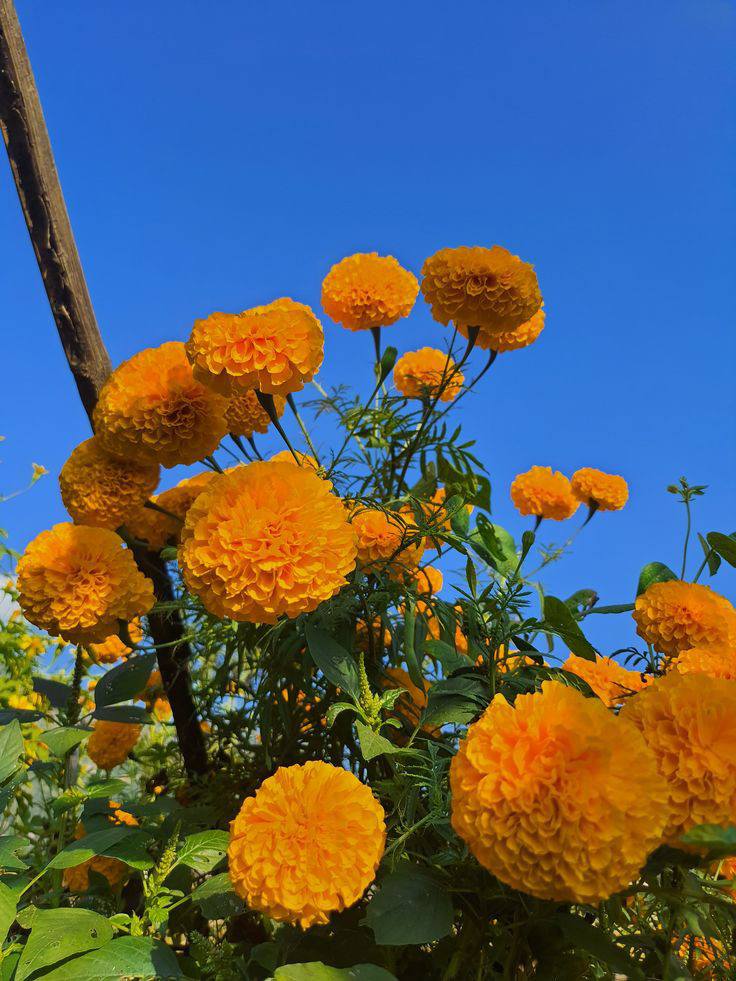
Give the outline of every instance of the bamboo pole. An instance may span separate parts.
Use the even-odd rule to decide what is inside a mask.
[[[38,93],[13,0],[0,0],[0,125],[21,206],[64,352],[90,422],[100,388],[111,371],[111,362],[99,330],[65,204]],[[183,626],[179,615],[153,612],[148,618],[163,682],[172,710],[181,752],[190,778],[202,775],[207,771],[206,750],[194,703],[189,668],[191,649],[183,640]],[[136,550],[136,560],[152,579],[160,603],[171,603],[175,596],[166,566],[157,554]]]

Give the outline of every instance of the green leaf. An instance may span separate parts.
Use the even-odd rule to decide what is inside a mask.
[[[192,901],[199,906],[206,919],[226,919],[244,912],[245,906],[243,902],[234,890],[228,873],[224,872],[208,879],[195,889],[191,896]]]
[[[695,826],[681,836],[680,841],[687,845],[708,853],[713,857],[724,857],[736,854],[736,827],[732,826],[724,827],[716,825],[703,824]]]
[[[109,670],[99,681],[94,690],[95,704],[100,708],[135,699],[139,696],[148,681],[156,663],[156,653],[151,653],[128,658],[122,663]]]
[[[97,798],[113,797],[123,792],[126,788],[126,783],[122,780],[117,778],[113,778],[93,783],[81,791],[86,798],[98,799]]]
[[[21,709],[2,709],[0,712],[0,725],[7,725],[15,721],[23,724],[35,722],[43,718],[43,713],[37,710]]]
[[[120,705],[97,707],[93,714],[93,718],[107,721],[140,724],[142,725],[151,722],[150,716],[144,708],[138,706]]]
[[[350,653],[346,650],[327,632],[314,627],[308,622],[305,631],[307,643],[312,659],[328,680],[335,686],[357,698],[359,694],[359,679],[358,670],[354,660]]]
[[[490,694],[487,682],[477,673],[467,673],[437,682],[429,688],[428,701],[421,720],[422,725],[435,726],[448,723],[467,724],[489,704]]]
[[[416,625],[416,607],[413,597],[407,597],[404,612],[404,621],[403,638],[404,656],[410,679],[421,691],[424,686],[424,680],[420,663],[415,647]]]
[[[122,979],[163,978],[167,979],[184,977],[174,954],[167,945],[149,938],[124,936],[110,941],[100,948],[72,960],[42,976],[44,981],[118,981]]]
[[[378,756],[386,754],[395,754],[404,752],[401,748],[392,743],[387,739],[374,731],[364,723],[356,718],[355,723],[359,738],[362,755],[366,761],[368,761]]]
[[[17,857],[16,852],[29,844],[28,839],[20,836],[12,835],[0,836],[0,869],[7,871],[21,871],[29,868],[28,864],[21,859]]]
[[[596,661],[597,653],[585,637],[580,627],[565,603],[553,596],[546,596],[544,600],[544,626],[561,638],[574,654],[592,661]]]
[[[190,835],[184,839],[182,846],[177,856],[176,865],[185,865],[200,873],[211,871],[226,854],[229,842],[229,833],[221,830],[209,830]]]
[[[344,711],[350,711],[357,712],[358,710],[354,704],[345,702],[338,702],[331,705],[326,714],[326,724],[328,728],[332,727],[337,717]]]
[[[499,525],[491,523],[483,514],[478,514],[476,522],[476,527],[467,540],[480,557],[503,575],[509,575],[516,569],[519,561],[514,540],[510,533]]]
[[[397,348],[390,346],[385,349],[385,350],[381,358],[379,369],[379,384],[382,383],[394,367],[397,357]]]
[[[450,895],[432,872],[422,867],[404,862],[385,878],[367,908],[364,922],[372,929],[377,945],[399,946],[416,945],[434,942],[449,934],[453,925],[453,907]]]
[[[476,492],[468,502],[469,503],[490,513],[491,509],[491,485],[489,479],[483,475],[475,474],[476,488]]]
[[[78,865],[97,855],[106,855],[112,857],[117,857],[115,847],[127,837],[141,834],[137,829],[127,826],[117,826],[92,833],[70,843],[50,861],[48,868],[57,869],[64,869]]]
[[[15,720],[0,729],[0,784],[3,783],[19,769],[24,752],[24,745],[19,721]]]
[[[644,981],[645,976],[642,970],[630,957],[626,951],[617,945],[599,928],[591,925],[580,917],[570,913],[560,912],[555,916],[555,922],[560,926],[567,941],[574,947],[584,950],[616,972],[623,974],[631,981]]]
[[[455,671],[463,667],[467,668],[470,662],[468,658],[458,653],[454,646],[439,640],[429,639],[425,641],[425,651],[432,657],[439,661],[443,668],[446,675],[450,675]]]
[[[613,605],[596,607],[588,611],[586,615],[597,614],[617,614],[634,611],[634,604],[619,604],[617,605]]]
[[[706,537],[708,542],[715,552],[723,558],[731,566],[736,567],[736,540],[731,536],[716,532],[709,532]]]
[[[72,688],[68,685],[51,679],[35,676],[32,679],[34,691],[43,696],[50,704],[53,708],[60,709],[66,708],[72,695]]]
[[[656,583],[674,580],[678,578],[676,574],[664,564],[659,562],[651,562],[644,566],[641,571],[639,578],[636,595],[638,596],[645,592],[650,586]]]
[[[17,898],[14,892],[4,883],[0,882],[0,948],[4,943],[7,935],[16,917]]]
[[[370,964],[362,964],[343,969],[328,966],[321,962],[308,962],[310,963],[288,965],[276,969],[273,976],[273,981],[397,981],[394,975],[380,967]]]
[[[698,539],[704,554],[708,569],[711,577],[716,574],[721,564],[721,557],[711,547],[702,534],[698,533]]]
[[[108,943],[113,938],[113,931],[107,920],[99,914],[82,908],[66,908],[62,909],[39,909],[33,920],[33,925],[15,975],[15,981],[24,981],[33,974],[74,955],[97,949]]]
[[[60,756],[64,756],[72,750],[91,734],[91,730],[71,727],[60,727],[47,730],[43,734],[43,741],[53,755]]]

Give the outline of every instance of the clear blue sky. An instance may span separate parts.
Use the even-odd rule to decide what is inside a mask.
[[[596,587],[604,604],[630,600],[640,566],[652,559],[678,564],[683,510],[663,488],[681,474],[711,487],[696,509],[701,531],[736,529],[734,210],[736,5],[726,0],[600,0],[505,2],[242,3],[183,0],[42,3],[17,0],[70,212],[102,331],[115,364],[140,348],[187,336],[192,320],[215,309],[236,310],[288,294],[319,309],[320,280],[333,262],[353,251],[392,253],[418,274],[424,257],[445,245],[501,243],[536,264],[548,314],[547,329],[533,349],[502,356],[479,394],[466,399],[465,426],[491,471],[495,519],[518,534],[522,527],[507,498],[514,474],[537,462],[570,472],[586,464],[625,474],[631,485],[631,503],[622,514],[597,516],[570,557],[547,577],[550,590],[564,596],[581,587]],[[0,521],[18,547],[47,525],[64,518],[54,475],[88,429],[52,323],[5,159],[0,164],[0,288],[3,340],[0,490],[7,492],[25,481],[34,460],[53,472],[28,494],[0,508]],[[323,385],[369,378],[369,340],[327,323]],[[401,351],[440,342],[445,333],[420,306],[415,316],[385,334]],[[632,639],[628,622],[599,617],[591,634],[605,646],[623,646]],[[736,574],[730,569],[716,579],[717,589],[735,598]]]

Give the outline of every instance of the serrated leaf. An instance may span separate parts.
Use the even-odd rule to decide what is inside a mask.
[[[94,690],[95,703],[98,708],[109,706],[137,698],[145,687],[156,664],[156,653],[151,653],[128,658],[122,663],[109,670],[99,681]]]
[[[490,693],[486,679],[475,673],[467,673],[434,683],[429,689],[427,705],[422,715],[421,722],[422,726],[436,726],[449,723],[460,724],[467,724],[486,707],[490,699]]]
[[[338,702],[331,705],[327,711],[326,716],[326,724],[328,728],[332,727],[337,717],[344,711],[350,711],[357,712],[358,710],[354,703]]]
[[[184,839],[176,860],[176,865],[184,865],[198,872],[210,872],[226,854],[229,842],[229,835],[226,831],[216,830],[209,830],[190,835]]]
[[[514,540],[510,533],[500,525],[493,524],[482,514],[478,514],[476,521],[476,527],[468,537],[468,541],[482,560],[489,564],[503,575],[510,575],[516,568],[519,562]]]
[[[377,944],[383,946],[404,946],[431,943],[449,934],[453,926],[453,906],[449,893],[433,873],[421,867],[404,862],[383,880],[377,892],[368,905],[364,922],[372,930]]]
[[[102,947],[112,939],[113,931],[105,917],[89,910],[77,908],[40,909],[36,912],[31,930],[15,974],[15,981],[23,981],[38,972],[72,956]]]
[[[659,562],[651,562],[644,566],[640,573],[636,595],[638,596],[645,592],[649,587],[655,583],[670,581],[678,578],[676,574],[664,564]]]
[[[356,718],[355,725],[359,737],[361,752],[365,760],[369,761],[381,755],[390,755],[404,752],[403,750],[378,733],[374,732],[371,728],[361,721]]]
[[[721,564],[721,559],[717,552],[714,551],[702,534],[698,533],[698,539],[704,554],[710,577],[716,574]]]
[[[335,686],[357,698],[359,694],[359,681],[358,670],[352,655],[344,648],[327,632],[314,627],[311,623],[307,623],[305,634],[310,654],[314,662],[328,680]]]

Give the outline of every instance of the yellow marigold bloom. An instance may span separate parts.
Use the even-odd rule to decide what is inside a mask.
[[[680,651],[700,647],[723,646],[736,646],[736,611],[730,602],[707,586],[678,580],[653,583],[647,590],[636,599],[633,615],[639,635],[657,651],[669,657],[675,657]]]
[[[731,824],[736,813],[736,686],[730,681],[712,678],[700,673],[681,674],[674,670],[625,702],[621,715],[638,727],[657,758],[658,768],[668,782],[671,814],[664,832],[665,841],[675,842],[681,834],[698,824]]]
[[[112,456],[103,449],[97,437],[92,437],[76,447],[62,468],[59,479],[62,500],[73,521],[78,524],[116,529],[124,522],[128,515],[142,506],[158,485],[160,471],[157,463],[138,463]]]
[[[291,451],[287,449],[278,452],[269,458],[268,462],[279,463],[287,463],[296,467],[297,464]],[[299,461],[299,465],[303,467],[308,467],[318,472],[320,468],[315,458],[309,454],[296,451],[296,456]]]
[[[126,864],[116,859],[103,856],[94,856],[94,857],[76,866],[64,869],[62,880],[63,887],[74,893],[84,893],[89,889],[90,883],[89,873],[93,872],[104,877],[112,889],[123,880],[127,872]],[[78,840],[84,837],[85,832],[81,823],[76,827],[75,839]]]
[[[572,516],[579,506],[579,502],[572,493],[570,482],[560,471],[553,472],[550,467],[533,466],[530,470],[517,476],[512,483],[510,490],[511,498],[517,510],[523,515],[532,515],[537,517],[555,520],[564,520]]]
[[[411,272],[403,268],[394,257],[359,253],[343,259],[333,266],[323,281],[322,292],[322,307],[332,320],[353,331],[392,325],[400,319],[409,315],[415,303],[419,288],[418,280]]]
[[[328,922],[330,913],[355,905],[373,879],[385,848],[384,811],[369,789],[348,771],[321,761],[313,761],[305,764],[279,768],[274,775],[264,781],[254,796],[246,799],[230,827],[229,872],[234,889],[249,907],[277,920],[308,927]]]
[[[608,474],[593,468],[581,468],[574,473],[570,483],[574,496],[581,502],[590,507],[595,506],[598,510],[605,511],[619,510],[624,507],[628,499],[629,494],[627,482],[622,476]]]
[[[267,305],[252,308],[239,315],[213,314],[206,319],[196,321],[186,348],[196,376],[224,395],[232,395],[257,388],[264,393],[284,396],[301,390],[317,373],[323,358],[323,333],[321,325],[310,308],[289,298],[280,298]]]
[[[137,724],[97,720],[94,724],[94,729],[87,743],[87,755],[100,769],[109,770],[124,762],[140,738],[142,727]]]
[[[35,625],[72,643],[102,642],[118,629],[118,619],[127,621],[150,611],[154,602],[153,583],[137,569],[132,552],[123,547],[123,540],[111,530],[61,523],[38,535],[27,547],[17,566],[19,602],[26,618]]]
[[[250,439],[256,431],[261,434],[266,433],[271,423],[268,413],[261,405],[254,390],[249,390],[233,396],[229,399],[226,414],[226,420],[229,433]],[[286,404],[286,398],[277,394],[274,398],[274,405],[278,416],[282,417]]]
[[[595,694],[610,708],[620,705],[625,698],[645,687],[652,680],[639,673],[625,668],[609,657],[597,657],[594,662],[570,653],[568,659],[562,666],[563,670],[570,672],[586,681]]]
[[[357,504],[352,515],[352,526],[357,537],[358,561],[364,569],[374,572],[382,571],[393,577],[399,577],[405,573],[413,574],[420,561],[425,548],[425,542],[418,534],[417,528],[412,514],[408,511],[401,513],[384,511]]]
[[[660,843],[660,833],[667,816],[667,792],[653,755],[634,726],[611,714],[602,704],[563,684],[547,681],[539,693],[518,696],[513,706],[498,694],[480,719],[470,727],[451,765],[452,825],[481,864],[506,884],[541,899],[595,904],[626,887],[637,875],[649,852]]]
[[[7,698],[7,704],[9,708],[22,710],[35,711],[43,708],[44,701],[42,696],[38,693],[30,690],[27,694],[11,693]]]
[[[394,383],[399,392],[407,398],[434,398],[441,389],[440,401],[449,402],[455,399],[462,389],[464,376],[456,367],[454,360],[440,350],[429,347],[425,347],[414,352],[409,352],[401,356],[396,363],[393,373]]]
[[[538,338],[545,326],[545,312],[541,307],[530,319],[516,328],[495,333],[489,333],[482,329],[478,333],[476,345],[485,350],[493,350],[500,353],[516,350],[529,346]],[[458,330],[463,336],[468,337],[468,328],[463,325],[458,325]]]
[[[145,543],[150,550],[159,551],[167,545],[176,545],[179,540],[184,519],[191,505],[217,475],[211,471],[205,471],[192,477],[182,479],[176,486],[153,497],[151,501],[170,513],[166,514],[148,507],[142,507],[129,517],[126,522],[126,528],[134,538]]]
[[[19,640],[19,648],[27,654],[29,658],[33,658],[42,655],[46,649],[46,643],[43,638],[33,634],[26,634]]]
[[[442,571],[430,565],[426,565],[421,569],[416,570],[414,577],[416,589],[419,594],[425,596],[431,596],[439,593],[442,589],[444,581]]]
[[[427,705],[430,685],[426,678],[422,689],[415,685],[406,671],[397,667],[390,667],[385,669],[385,676],[382,680],[385,688],[405,688],[405,694],[401,696],[395,704],[395,710],[389,713],[389,715],[400,720],[404,720],[413,728],[419,726],[422,713]],[[441,730],[438,726],[422,726],[422,731],[430,735],[438,735]]]
[[[356,561],[355,536],[342,501],[330,493],[331,485],[309,468],[296,467],[288,463],[258,462],[236,468],[220,477],[198,497],[186,516],[179,556],[185,582],[212,614],[240,621],[273,624],[283,613],[291,618],[313,610],[342,588]]]
[[[721,678],[727,680],[736,680],[736,647],[704,647],[692,648],[681,653],[667,665],[668,669],[674,669],[683,674],[694,672],[699,672],[714,678]]]
[[[127,658],[132,650],[123,641],[116,632],[100,643],[90,644],[88,649],[94,660],[100,664],[111,664],[122,658]],[[127,625],[129,638],[134,644],[138,644],[143,638],[143,632],[140,618],[136,618]]]
[[[144,463],[157,463],[167,468],[181,464],[189,465],[214,452],[227,430],[225,421],[226,401],[195,378],[182,342],[167,342],[158,347],[143,350],[121,364],[112,374],[103,387],[94,413],[94,426],[98,441],[110,454]]]
[[[540,308],[542,300],[533,266],[498,245],[491,248],[474,247],[445,248],[430,256],[423,265],[421,290],[431,308],[434,319],[445,325],[453,321],[457,326],[478,327],[488,338],[519,327],[528,321]]]

